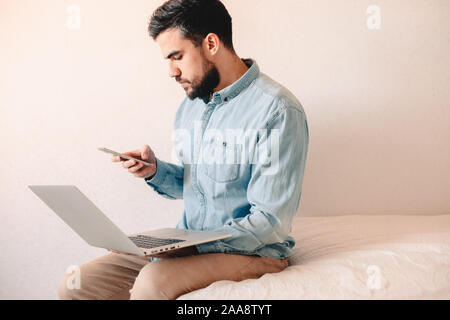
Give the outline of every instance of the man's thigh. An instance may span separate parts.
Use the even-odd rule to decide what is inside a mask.
[[[268,257],[251,256],[231,254],[215,253],[210,253],[191,256],[175,258],[169,258],[153,262],[145,266],[140,273],[131,292],[131,299],[158,299],[162,297],[169,299],[175,299],[181,295],[199,289],[204,288],[216,281],[222,280],[241,281],[247,279],[256,279],[267,273],[275,273],[284,270],[288,265],[288,259],[281,260]]]
[[[91,300],[106,299],[129,299],[130,294],[129,291],[132,287],[136,278],[143,267],[150,263],[150,258],[111,253],[79,266],[80,285],[79,288],[74,288],[69,283],[72,279],[74,275],[66,274],[63,278],[58,289],[58,294],[61,299]]]

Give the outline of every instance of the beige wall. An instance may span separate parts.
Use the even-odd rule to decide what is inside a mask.
[[[95,148],[102,146],[124,151],[150,144],[160,158],[171,160],[171,122],[185,92],[167,76],[167,66],[157,46],[148,36],[146,30],[148,18],[161,1],[139,0],[129,1],[89,0],[0,0],[0,143],[2,158],[0,168],[0,253],[0,298],[56,298],[56,286],[68,266],[82,263],[105,252],[85,244],[25,187],[30,184],[75,184],[127,233],[175,225],[183,208],[182,201],[170,201],[157,196],[141,181],[132,177]],[[310,147],[304,181],[300,215],[311,216],[353,214],[450,214],[450,147],[450,67],[450,2],[446,0],[301,1],[297,0],[226,0],[225,3],[234,19],[235,45],[239,56],[255,58],[263,71],[289,88],[301,101],[308,116],[310,133]],[[366,11],[371,4],[381,9],[381,29],[369,30],[366,23],[370,15]],[[74,30],[67,10],[72,3],[80,8],[80,28]]]

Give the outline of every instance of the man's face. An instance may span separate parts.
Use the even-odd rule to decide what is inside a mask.
[[[206,58],[202,47],[195,47],[191,40],[183,38],[179,30],[176,28],[164,31],[155,39],[159,45],[165,59],[169,60],[169,76],[175,79],[183,88],[186,92],[186,94],[192,101],[196,98],[208,98],[213,91],[219,84],[220,80],[220,76],[215,64],[210,61]]]

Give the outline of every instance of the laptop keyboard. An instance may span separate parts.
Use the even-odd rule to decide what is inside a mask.
[[[142,248],[149,249],[158,247],[172,244],[182,242],[186,241],[185,240],[173,239],[163,238],[159,238],[141,235],[139,235],[135,237],[129,237],[130,240],[140,248]]]

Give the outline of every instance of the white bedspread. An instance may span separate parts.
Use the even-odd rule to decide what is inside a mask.
[[[296,239],[295,253],[290,259],[290,267],[277,274],[267,274],[258,279],[251,279],[239,282],[227,281],[218,281],[205,288],[180,296],[179,300],[188,299],[450,299],[450,215],[430,216],[354,216],[332,217],[300,217],[295,219],[291,235]]]

